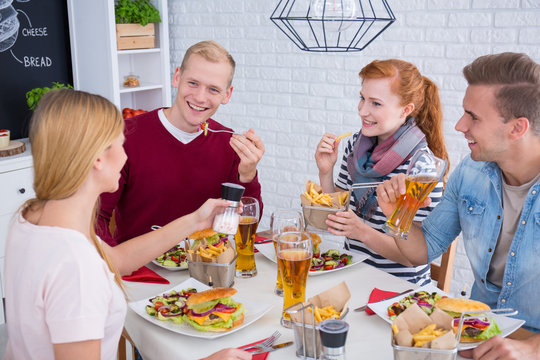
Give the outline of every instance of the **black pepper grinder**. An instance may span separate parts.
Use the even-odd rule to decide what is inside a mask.
[[[213,224],[213,230],[219,233],[233,235],[238,231],[239,217],[240,217],[237,211],[240,201],[245,189],[243,186],[232,183],[222,183],[222,198],[231,201],[231,205],[224,209],[220,213],[215,216]]]
[[[322,347],[322,351],[321,360],[345,360],[345,344],[349,326],[344,320],[330,319],[321,322],[318,326],[319,329]]]

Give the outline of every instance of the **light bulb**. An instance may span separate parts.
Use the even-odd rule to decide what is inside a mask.
[[[325,25],[325,29],[332,31],[342,32],[352,25],[352,20],[357,17],[358,11],[357,0],[311,0],[310,6],[312,19],[323,20]]]

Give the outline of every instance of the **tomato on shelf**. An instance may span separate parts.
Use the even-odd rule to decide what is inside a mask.
[[[148,111],[141,109],[132,109],[127,107],[122,109],[122,115],[124,119],[126,119],[148,112]]]

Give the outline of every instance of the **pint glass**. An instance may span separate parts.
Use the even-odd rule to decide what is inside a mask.
[[[277,248],[278,252],[277,257],[278,265],[282,274],[284,295],[284,302],[283,309],[300,302],[305,301],[306,283],[310,267],[313,252],[312,247],[312,240],[309,234],[301,232],[283,232],[278,237]],[[290,315],[284,311],[282,316],[285,322],[290,321]]]
[[[385,232],[394,237],[407,240],[409,231],[415,215],[418,210],[425,199],[437,184],[444,173],[446,168],[446,161],[436,157],[432,154],[423,150],[418,150],[413,156],[407,170],[406,185],[406,193],[399,198],[396,208],[384,226]]]
[[[303,216],[299,211],[287,209],[278,209],[272,213],[270,220],[270,226],[273,238],[273,243],[277,259],[277,243],[279,234],[290,231],[303,231],[304,227]],[[281,272],[279,266],[277,266],[277,277],[276,281],[275,294],[279,296],[283,296],[283,288]]]
[[[242,213],[240,219],[237,232],[235,236],[235,245],[237,253],[236,266],[236,277],[252,277],[257,275],[254,253],[254,240],[257,229],[259,218],[259,205],[257,199],[249,197],[242,197],[241,201],[243,205]]]

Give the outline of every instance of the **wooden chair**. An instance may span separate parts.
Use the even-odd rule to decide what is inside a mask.
[[[126,344],[129,343],[129,344],[131,348],[131,358],[132,360],[136,360],[135,346],[134,345],[132,340],[127,332],[125,328],[124,328],[121,335],[119,342],[117,359],[120,360],[127,360]]]
[[[437,287],[442,290],[448,293],[450,289],[450,285],[452,274],[453,265],[457,244],[457,238],[451,244],[447,250],[442,256],[440,266],[432,262],[430,265],[431,267],[431,279],[437,281]]]

